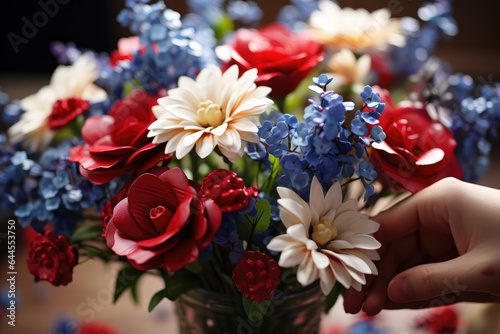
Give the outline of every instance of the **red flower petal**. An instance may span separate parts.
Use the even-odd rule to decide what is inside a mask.
[[[99,185],[107,183],[116,177],[118,177],[126,174],[132,170],[133,166],[126,167],[122,168],[104,169],[99,168],[91,171],[87,170],[80,166],[79,170],[82,176],[86,177],[93,183]]]
[[[213,239],[216,233],[220,227],[222,219],[222,213],[220,209],[213,200],[209,199],[205,201],[205,215],[207,219],[207,229],[204,237],[198,241],[198,245],[200,250],[202,251],[207,248],[210,243]]]
[[[157,237],[151,239],[139,241],[139,245],[144,248],[152,249],[156,248],[155,251],[164,252],[174,246],[178,242],[181,237],[178,233],[180,229],[175,229],[161,235]]]
[[[175,252],[169,252],[163,255],[163,259],[164,261],[163,268],[170,272],[174,272],[183,268],[187,265],[194,262],[199,257],[199,252],[197,244],[191,239],[187,239],[178,244],[175,249]]]
[[[159,206],[165,206],[171,211],[175,211],[175,208],[172,208],[172,204],[177,202],[177,200],[172,192],[166,184],[158,177],[152,174],[141,174],[131,186],[128,193],[128,207],[135,220],[141,225],[150,225],[153,230],[156,231],[153,224],[150,222],[149,213],[152,208]]]
[[[115,207],[113,211],[113,216],[111,220],[118,230],[125,236],[132,239],[139,240],[149,239],[156,236],[158,234],[153,225],[148,219],[142,220],[139,219],[131,213],[131,206],[134,197],[131,197],[130,190],[128,196],[128,197],[119,202]]]
[[[172,169],[168,170],[160,175],[159,174],[159,178],[164,182],[169,185],[169,187],[176,195],[178,197],[182,198],[185,192],[189,185],[189,181],[184,173],[180,168],[177,167]]]
[[[113,130],[115,121],[114,118],[108,115],[104,115],[100,116],[92,116],[86,119],[81,131],[83,139],[87,142],[86,143],[91,145],[103,137],[111,134]]]

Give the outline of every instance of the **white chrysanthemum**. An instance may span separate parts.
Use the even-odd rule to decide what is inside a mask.
[[[366,54],[357,59],[352,51],[344,48],[333,55],[327,63],[328,70],[334,74],[332,84],[335,88],[341,85],[347,85],[358,84],[362,85],[367,83],[367,79],[371,66],[371,55]]]
[[[8,129],[10,141],[15,144],[24,140],[24,145],[35,151],[40,151],[45,149],[51,142],[57,131],[52,130],[49,126],[47,119],[52,113],[54,105],[56,101],[71,98],[79,98],[90,102],[90,104],[104,101],[107,97],[106,92],[92,83],[98,78],[97,62],[93,58],[87,55],[83,55],[71,66],[58,66],[51,77],[50,84],[42,88],[36,93],[28,96],[20,101],[21,108],[25,111],[21,116],[20,120]]]
[[[298,265],[297,280],[304,286],[309,285],[319,278],[322,291],[326,295],[330,292],[337,280],[346,288],[352,287],[359,291],[362,285],[366,283],[365,274],[377,274],[377,269],[372,260],[379,260],[377,250],[381,245],[371,234],[378,230],[379,224],[371,220],[365,215],[358,212],[355,200],[349,200],[343,203],[340,185],[337,181],[329,190],[325,197],[321,185],[315,176],[311,185],[309,204],[288,188],[278,187],[280,211],[280,217],[283,223],[287,228],[286,234],[275,237],[267,246],[269,250],[281,252],[279,263],[281,267],[293,267]]]
[[[347,48],[357,53],[365,53],[380,50],[385,50],[388,44],[401,46],[405,44],[405,38],[402,32],[399,19],[391,19],[391,12],[387,9],[380,9],[371,13],[364,9],[341,8],[333,2],[324,0],[319,3],[319,10],[314,11],[311,15],[309,22],[310,28],[317,38],[319,42],[325,44],[335,50],[343,48]]]
[[[257,120],[251,117],[264,113],[273,102],[266,97],[271,91],[270,87],[257,86],[254,82],[257,77],[257,69],[252,69],[246,72],[238,79],[238,67],[233,65],[223,73],[218,67],[211,65],[201,71],[195,80],[185,76],[179,78],[178,88],[169,90],[168,96],[158,99],[159,106],[153,107],[153,112],[157,119],[149,127],[148,137],[154,137],[152,143],[161,143],[166,142],[165,153],[176,152],[176,157],[180,159],[189,153],[196,143],[196,152],[202,158],[206,157],[218,146],[222,154],[233,162],[243,154],[242,140],[250,142],[259,142]]]

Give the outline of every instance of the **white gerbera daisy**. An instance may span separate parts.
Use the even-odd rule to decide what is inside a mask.
[[[325,196],[321,185],[315,176],[311,185],[309,204],[288,188],[278,187],[280,211],[280,217],[287,230],[286,234],[275,237],[266,247],[270,250],[280,252],[279,266],[287,268],[298,265],[297,280],[304,286],[309,285],[319,278],[322,291],[327,296],[337,281],[347,288],[352,287],[359,291],[366,282],[365,274],[377,274],[377,269],[372,260],[379,260],[377,250],[381,245],[371,234],[378,230],[379,224],[371,220],[365,215],[358,212],[355,200],[350,200],[343,203],[341,189],[338,182],[334,183]]]
[[[49,85],[42,88],[36,93],[28,96],[20,101],[21,108],[25,111],[21,116],[20,120],[8,129],[9,138],[13,144],[24,141],[24,145],[34,151],[44,150],[50,143],[54,137],[58,129],[64,125],[64,119],[71,120],[70,114],[76,116],[87,109],[90,104],[104,101],[107,97],[106,92],[92,83],[98,78],[97,63],[93,58],[87,55],[83,55],[71,66],[58,66],[52,76]],[[84,108],[75,113],[73,108]],[[55,121],[53,123],[49,122],[49,118]]]
[[[201,71],[195,80],[184,76],[179,78],[178,88],[168,90],[168,96],[158,99],[159,106],[152,107],[157,120],[149,126],[148,137],[154,137],[152,142],[156,144],[166,142],[165,153],[176,152],[176,157],[180,159],[189,153],[196,144],[196,152],[202,158],[207,157],[218,146],[222,154],[233,162],[243,154],[242,140],[250,142],[259,142],[257,123],[252,117],[265,112],[273,102],[267,96],[272,89],[262,86],[257,87],[254,82],[257,77],[257,69],[252,69],[246,72],[238,79],[238,68],[235,64],[223,73],[218,67],[211,65]]]
[[[327,63],[328,70],[329,70],[334,74],[332,84],[334,87],[338,87],[342,85],[348,85],[357,84],[363,87],[365,87],[362,85],[367,83],[367,77],[369,73],[371,65],[371,55],[366,54],[357,59],[352,51],[344,48],[332,56]]]
[[[319,10],[314,11],[311,15],[309,22],[310,29],[315,35],[320,43],[324,44],[333,49],[338,50],[342,48],[347,48],[356,53],[370,53],[376,51],[385,50],[389,44],[401,46],[405,44],[405,39],[398,19],[391,19],[391,12],[387,9],[380,9],[371,13],[364,9],[341,8],[336,3],[324,0],[318,3]]]

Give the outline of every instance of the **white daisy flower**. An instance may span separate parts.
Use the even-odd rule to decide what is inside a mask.
[[[353,199],[342,203],[342,192],[338,182],[334,183],[325,196],[320,182],[314,177],[311,186],[309,203],[305,202],[300,196],[288,188],[278,187],[280,212],[280,217],[283,223],[287,228],[286,234],[275,237],[266,247],[270,250],[280,252],[279,266],[286,268],[298,266],[297,279],[303,286],[307,286],[319,278],[321,288],[324,294],[328,295],[337,281],[347,288],[352,287],[359,291],[366,282],[365,274],[377,274],[377,269],[372,260],[378,260],[379,256],[376,251],[381,245],[371,234],[378,230],[379,224],[371,220],[365,215],[358,212],[356,206],[357,202]]]
[[[350,85],[354,84],[362,86],[367,83],[367,79],[371,66],[371,55],[366,54],[357,59],[352,51],[344,48],[332,56],[327,63],[328,70],[332,72],[333,76],[332,87],[338,87],[342,85]]]
[[[233,162],[244,154],[242,140],[259,143],[257,120],[253,117],[265,112],[274,102],[266,97],[271,91],[270,87],[261,86],[257,87],[254,82],[257,77],[257,69],[252,69],[244,73],[238,79],[238,67],[233,65],[223,73],[219,68],[213,65],[209,66],[201,71],[195,80],[184,76],[179,78],[178,88],[168,90],[168,96],[158,99],[159,106],[152,107],[157,120],[149,126],[148,137],[154,137],[152,142],[156,144],[166,142],[165,153],[176,152],[176,157],[180,159],[185,156],[196,146],[196,152],[202,158],[207,157],[217,145],[222,154]]]
[[[389,44],[400,46],[405,45],[405,38],[398,19],[391,19],[391,12],[386,8],[377,10],[371,13],[364,9],[341,8],[336,3],[325,0],[318,3],[319,10],[314,11],[311,15],[309,22],[310,29],[315,35],[320,43],[324,44],[334,50],[338,50],[342,48],[347,48],[356,53],[368,53],[385,50]]]
[[[24,145],[34,151],[42,151],[48,146],[59,129],[81,113],[86,111],[90,104],[104,101],[107,97],[106,92],[92,83],[98,78],[97,63],[93,58],[87,55],[83,55],[71,66],[58,66],[52,76],[49,85],[42,88],[36,93],[28,96],[20,101],[21,108],[25,111],[21,116],[20,120],[8,129],[9,139],[14,144],[24,141]]]

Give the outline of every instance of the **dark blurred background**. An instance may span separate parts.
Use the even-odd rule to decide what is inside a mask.
[[[73,41],[80,48],[92,48],[98,51],[109,51],[115,48],[117,40],[121,37],[128,36],[129,32],[118,25],[115,18],[124,4],[124,0],[33,0],[11,1],[2,0],[0,4],[1,57],[0,66],[0,76],[13,73],[51,73],[57,65],[49,49],[50,41],[57,40],[65,42]],[[437,54],[452,63],[456,71],[468,73],[477,80],[485,81],[500,80],[500,37],[498,25],[498,14],[500,10],[500,2],[488,0],[454,0],[455,15],[459,28],[459,35],[448,41],[440,41]],[[391,9],[394,17],[408,16],[417,17],[417,10],[424,1],[420,0],[339,0],[340,6],[357,8],[364,7],[371,11],[383,7]],[[255,0],[264,11],[264,24],[275,20],[279,8],[288,3],[288,0]],[[22,32],[26,19],[30,22],[36,21],[41,26],[30,32],[32,37],[18,41],[18,53],[12,47],[12,39],[23,38]],[[186,12],[185,1],[175,0],[165,0],[167,6],[182,13]],[[56,3],[58,7],[51,6],[54,15],[45,19],[42,15],[38,15],[44,4]]]

